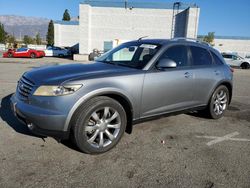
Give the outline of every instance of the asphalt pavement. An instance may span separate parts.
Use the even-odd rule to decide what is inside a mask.
[[[19,123],[11,113],[9,101],[11,95],[15,90],[17,81],[25,71],[44,65],[56,65],[64,63],[75,63],[71,60],[58,58],[45,58],[32,60],[28,59],[6,59],[0,58],[0,101],[1,105],[0,112],[0,187],[9,188],[18,187],[61,187],[169,187],[194,187],[201,188],[224,187],[239,187],[246,188],[250,187],[250,78],[250,70],[244,70],[236,69],[234,75],[234,86],[232,103],[224,117],[218,120],[212,120],[201,117],[194,113],[175,115],[139,124],[135,126],[131,135],[125,134],[118,145],[109,152],[99,155],[88,155],[80,152],[69,142],[58,143],[55,139],[51,138],[42,139],[30,133],[26,126]]]

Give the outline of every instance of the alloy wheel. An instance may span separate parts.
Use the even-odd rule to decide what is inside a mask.
[[[221,115],[222,114],[225,109],[226,111],[227,103],[227,94],[224,90],[220,90],[215,96],[213,106],[214,113],[217,115]]]
[[[114,109],[110,107],[104,107],[93,112],[89,118],[87,126],[85,126],[85,133],[87,136],[87,142],[92,146],[96,148],[101,148],[106,147],[112,143],[117,137],[120,131],[121,122],[121,118],[119,113]]]

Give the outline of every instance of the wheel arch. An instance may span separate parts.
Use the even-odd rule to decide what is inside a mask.
[[[220,86],[222,85],[226,86],[229,92],[229,104],[230,104],[232,99],[233,89],[232,83],[231,83],[228,81],[224,81],[226,80],[222,81],[215,86],[209,96],[209,101],[211,98],[211,97],[216,89]]]
[[[241,69],[243,64],[248,64],[249,67],[250,65],[250,63],[246,61],[243,61],[240,65]]]
[[[72,108],[68,116],[64,127],[64,131],[71,131],[72,123],[73,116],[76,115],[78,109],[85,103],[89,100],[95,97],[102,96],[110,97],[111,98],[119,102],[123,107],[126,113],[127,117],[127,121],[126,132],[129,134],[131,134],[133,125],[132,126],[133,118],[133,108],[131,100],[125,95],[123,93],[115,91],[111,92],[105,91],[101,92],[100,92],[93,94],[91,94],[87,97],[85,96],[78,100],[78,101]]]

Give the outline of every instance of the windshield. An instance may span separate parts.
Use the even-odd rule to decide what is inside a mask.
[[[139,69],[141,69],[145,67],[145,66],[152,58],[156,53],[159,50],[160,46],[159,44],[155,44],[145,43],[139,41],[137,42],[133,42],[125,43],[104,54],[95,61],[123,66]]]

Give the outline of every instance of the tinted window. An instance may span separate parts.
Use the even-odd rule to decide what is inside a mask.
[[[193,65],[211,65],[212,63],[212,59],[210,54],[206,49],[198,47],[192,46],[190,47],[192,54]]]
[[[232,55],[225,54],[221,55],[225,58],[227,58],[232,59]]]
[[[167,49],[161,57],[160,59],[164,59],[165,58],[170,59],[176,62],[177,63],[177,67],[189,66],[188,65],[188,57],[187,48],[185,46],[179,45],[178,46],[174,46]]]
[[[211,53],[213,57],[214,63],[217,65],[223,65],[224,64],[218,56],[213,52],[211,52]]]
[[[15,51],[19,52],[22,52],[27,51],[27,48],[20,48]]]

